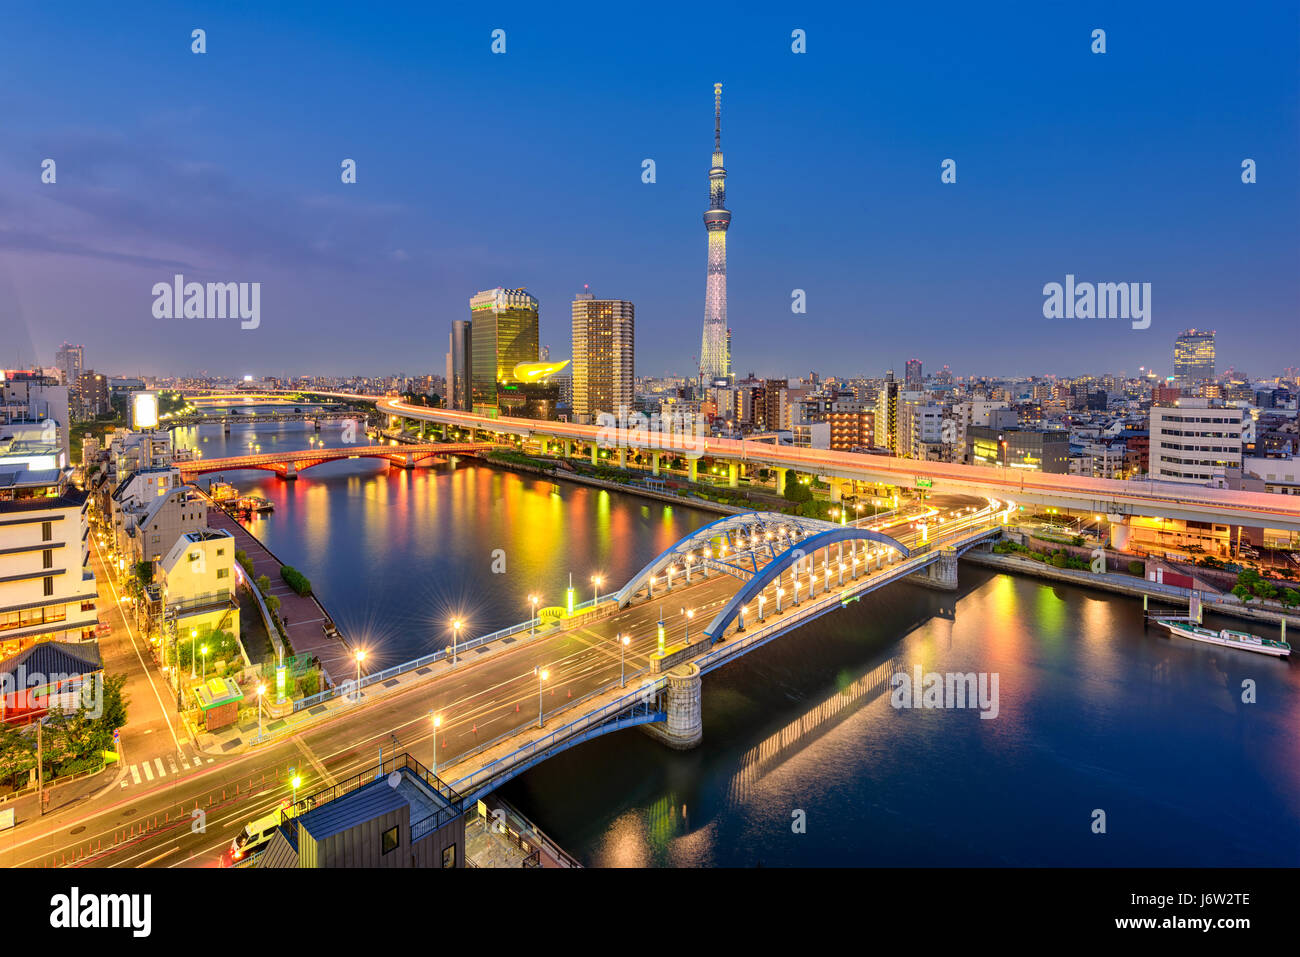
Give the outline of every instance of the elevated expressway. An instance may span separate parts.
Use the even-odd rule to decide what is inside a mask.
[[[980,496],[1089,514],[1104,513],[1115,523],[1134,516],[1242,525],[1300,532],[1300,497],[1157,482],[1111,480],[1010,469],[913,460],[893,457],[810,449],[741,440],[671,436],[653,432],[633,432],[586,425],[515,418],[494,418],[468,413],[409,405],[397,399],[370,397],[380,411],[396,418],[435,423],[472,431],[575,442],[602,448],[656,448],[654,441],[661,441],[664,454],[698,456],[754,468],[789,469],[821,477],[911,487],[926,483],[934,491]]]

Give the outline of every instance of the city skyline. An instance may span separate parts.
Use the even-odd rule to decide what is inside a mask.
[[[744,161],[745,232],[729,261],[735,372],[782,376],[835,364],[839,375],[879,375],[915,354],[958,375],[1080,374],[1168,367],[1168,343],[1183,328],[1217,328],[1221,362],[1265,375],[1294,324],[1300,281],[1295,275],[1297,187],[1278,172],[1296,164],[1294,90],[1279,78],[1295,46],[1292,12],[1261,11],[1249,27],[1227,23],[1207,54],[1196,26],[1133,11],[1107,13],[1110,50],[1089,52],[1090,25],[1048,10],[1015,25],[955,15],[925,26],[898,10],[873,23],[900,42],[880,45],[875,58],[854,57],[852,45],[872,40],[865,21],[800,18],[808,53],[791,52],[791,25],[766,18],[733,26],[734,43],[702,72],[688,62],[695,43],[671,30],[630,32],[618,55],[632,77],[586,82],[612,55],[583,50],[575,69],[554,64],[572,20],[511,13],[506,55],[490,53],[490,27],[466,18],[439,19],[432,48],[328,19],[312,28],[325,54],[355,62],[357,91],[318,91],[315,72],[266,94],[258,79],[228,75],[231,62],[277,63],[297,23],[204,15],[209,59],[191,54],[184,14],[159,17],[138,35],[108,46],[70,38],[41,98],[20,94],[13,111],[16,148],[0,158],[9,225],[0,235],[8,254],[0,278],[6,366],[48,365],[61,340],[84,343],[98,370],[156,375],[199,371],[187,354],[226,374],[442,372],[441,332],[416,362],[408,340],[458,318],[474,289],[523,285],[541,301],[541,342],[567,353],[567,304],[585,282],[639,304],[639,373],[689,375],[698,344],[699,105],[703,86],[721,80],[728,87],[729,141]],[[181,273],[203,281],[262,282],[262,325],[253,331],[206,320],[156,320],[150,310],[150,288]],[[1144,331],[1106,320],[1044,320],[1041,287],[1069,273],[1091,281],[1151,282],[1153,325]],[[437,107],[439,138],[470,143],[475,131],[500,127],[543,148],[463,160],[436,153],[431,132],[396,133],[410,108],[371,102],[376,87],[396,82]],[[111,91],[72,89],[59,79],[62,56],[114,79]],[[972,91],[924,71],[928,55],[961,55]],[[39,10],[22,12],[14,32],[44,38],[55,26]],[[634,78],[652,55],[682,63],[644,86]],[[256,119],[293,101],[303,114],[242,128],[234,116]],[[997,42],[1016,53],[1003,64],[970,53]],[[599,124],[559,125],[575,109],[606,118]],[[5,70],[37,69],[20,44]],[[1243,156],[1259,164],[1258,183],[1239,181]],[[40,182],[44,157],[59,161],[57,183]],[[1019,86],[1029,70],[1051,76],[1030,93]],[[340,182],[339,164],[356,159],[357,184]],[[944,159],[957,160],[957,183],[940,182]],[[792,290],[806,292],[807,314],[791,313]],[[1268,34],[1290,38],[1283,49],[1259,46]],[[655,160],[655,183],[643,182],[643,159]],[[591,231],[613,211],[618,230]],[[997,91],[996,112],[974,90]],[[176,81],[157,89],[159,67]]]

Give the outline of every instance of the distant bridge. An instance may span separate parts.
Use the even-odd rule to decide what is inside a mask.
[[[227,412],[193,413],[181,415],[171,414],[160,421],[160,426],[167,429],[205,425],[221,424],[228,430],[231,425],[254,425],[292,421],[328,422],[354,420],[366,421],[367,415],[364,411],[343,409],[315,410],[297,410],[286,408],[281,410],[260,413],[231,411]]]
[[[246,469],[270,471],[285,479],[296,478],[299,471],[332,461],[364,458],[383,459],[401,468],[412,468],[419,463],[430,459],[454,455],[473,455],[493,449],[494,444],[478,442],[458,443],[428,443],[397,446],[377,445],[348,448],[316,449],[294,452],[274,452],[210,459],[200,458],[177,463],[183,479],[189,481],[197,475]]]

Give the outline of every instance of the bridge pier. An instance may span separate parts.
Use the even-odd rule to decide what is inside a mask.
[[[597,443],[593,442],[590,445],[591,463],[593,466],[598,465],[599,448]]]
[[[776,494],[779,496],[784,496],[786,490],[787,470],[783,468],[776,468]]]
[[[655,450],[652,454],[652,473],[656,478],[660,473],[660,452]]]
[[[688,662],[675,667],[666,673],[666,685],[662,693],[663,707],[667,720],[663,723],[653,723],[640,725],[646,732],[667,746],[676,750],[688,750],[698,745],[702,739],[702,686],[700,669],[697,665]]]
[[[624,447],[618,447],[617,454],[618,467],[621,469],[627,469],[627,449]]]
[[[734,461],[729,463],[728,468],[728,483],[729,487],[734,488],[738,487],[739,465]]]
[[[940,553],[939,559],[921,571],[909,576],[909,580],[921,585],[935,589],[951,591],[958,588],[958,559],[956,549],[945,547]]]
[[[688,477],[690,482],[695,483],[697,480],[697,475],[698,459],[694,457],[688,457]]]
[[[292,480],[298,478],[298,471],[295,463],[289,462],[286,466],[285,470],[281,477],[287,480]]]

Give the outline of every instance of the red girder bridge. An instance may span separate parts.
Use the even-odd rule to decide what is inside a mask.
[[[188,481],[201,474],[249,469],[256,469],[274,472],[283,479],[295,479],[299,471],[327,462],[346,459],[370,458],[386,460],[394,466],[411,469],[420,462],[452,455],[471,455],[495,448],[491,443],[476,442],[452,443],[438,443],[358,446],[345,448],[315,449],[293,452],[276,452],[210,459],[198,459],[178,463],[182,478]]]

